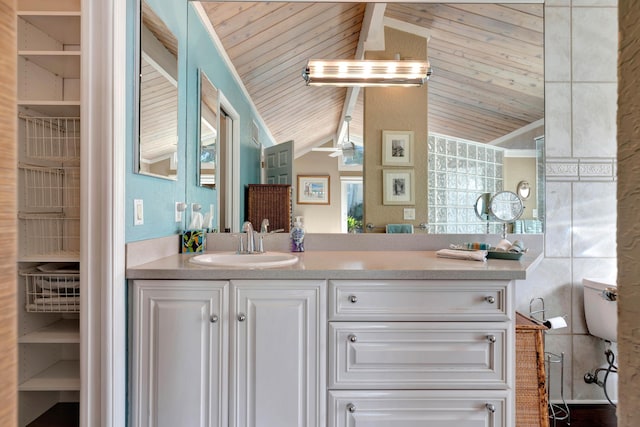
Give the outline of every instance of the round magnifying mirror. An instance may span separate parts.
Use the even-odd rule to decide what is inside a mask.
[[[483,193],[478,197],[474,206],[476,215],[480,219],[484,221],[489,221],[491,216],[489,208],[491,197],[491,193]]]
[[[521,200],[526,200],[530,197],[531,193],[531,190],[529,182],[523,180],[518,183],[517,188],[517,193]]]
[[[495,218],[496,220],[507,223],[513,221],[519,218],[522,214],[524,207],[520,198],[514,192],[508,191],[503,191],[495,194],[491,199],[489,207],[491,213]]]

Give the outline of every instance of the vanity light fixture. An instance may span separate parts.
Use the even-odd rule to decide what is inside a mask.
[[[351,60],[347,59],[333,60],[310,59],[304,69],[302,75],[308,86],[391,86],[422,86],[432,74],[432,70],[428,61],[424,60]]]

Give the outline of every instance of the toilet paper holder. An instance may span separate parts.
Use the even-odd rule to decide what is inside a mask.
[[[556,427],[558,421],[564,421],[570,424],[570,410],[566,402],[564,395],[564,352],[557,354],[545,351],[545,359],[546,381],[549,414],[549,418],[552,423],[553,427]],[[555,329],[567,326],[566,321],[564,316],[551,318],[547,319],[544,299],[541,297],[530,299],[529,308],[529,316],[533,319],[545,325],[550,329]],[[552,374],[556,365],[560,375],[559,388],[559,396],[560,400],[556,403],[551,402]]]
[[[541,323],[550,329],[558,329],[562,328],[567,327],[566,315],[547,318],[546,315],[545,303],[542,297],[530,299],[529,308],[529,316],[533,319]]]

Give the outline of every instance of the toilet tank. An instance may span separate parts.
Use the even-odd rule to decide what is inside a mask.
[[[617,291],[617,286],[614,280],[606,279],[593,279],[583,278],[584,292],[584,307],[587,326],[590,334],[608,341],[617,342],[617,302],[607,299],[603,294],[609,287]]]

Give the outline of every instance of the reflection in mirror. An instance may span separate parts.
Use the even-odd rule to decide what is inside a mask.
[[[178,45],[176,37],[146,2],[142,1],[141,7],[140,32],[139,108],[137,160],[136,172],[170,179],[177,179],[178,109]]]
[[[529,183],[525,180],[518,182],[517,189],[517,193],[519,197],[523,200],[528,200],[531,194],[531,188]]]
[[[201,70],[200,75],[200,121],[199,168],[199,184],[204,187],[216,189],[216,172],[217,150],[219,105],[218,100],[218,92],[205,73]]]
[[[483,193],[477,198],[475,205],[475,211],[476,215],[480,220],[485,221],[489,221],[491,217],[490,216],[490,211],[489,207],[491,198],[491,193]]]
[[[348,219],[343,201],[349,199],[336,187],[343,177],[362,176],[365,196],[364,214],[382,209],[394,211],[380,222],[404,223],[403,208],[416,208],[414,226],[427,221],[430,233],[485,233],[486,223],[476,217],[474,204],[480,194],[498,192],[526,179],[531,185],[531,202],[522,218],[536,220],[534,211],[543,212],[536,171],[545,168],[535,160],[535,138],[544,134],[543,4],[361,3],[253,2],[239,7],[237,2],[199,2],[202,18],[209,21],[275,142],[294,140],[296,174],[329,174],[333,183],[331,204],[324,206],[295,205],[293,214],[304,216],[307,232],[340,232]],[[344,88],[308,88],[299,74],[309,58],[325,58],[365,56],[385,51],[370,43],[386,40],[388,32],[428,38],[427,57],[433,68],[433,75],[427,84],[428,113],[414,121],[401,114],[381,130],[414,130],[427,122],[429,135],[416,140],[416,145],[429,145],[428,153],[420,153],[413,166],[415,172],[429,170],[428,176],[416,184],[416,201],[422,197],[423,206],[380,207],[379,202],[382,197],[381,173],[376,173],[374,182],[352,170],[345,171],[343,156],[331,157],[326,153],[311,151],[315,147],[338,148],[349,130],[351,140],[362,140],[366,169],[373,170],[366,159],[373,159],[375,168],[380,167],[381,129],[364,130],[376,122],[355,92]],[[534,176],[522,176],[525,154]],[[369,206],[370,196],[379,201],[378,205]],[[492,228],[498,233],[500,224],[492,222]],[[411,89],[389,88],[390,93]],[[384,224],[376,222],[377,230],[384,230]],[[403,105],[407,111],[415,110],[413,105]],[[347,127],[346,116],[354,118]],[[371,16],[385,17],[378,20],[369,20]],[[363,89],[369,99],[373,92]],[[427,157],[436,152],[438,158]]]
[[[511,222],[519,218],[523,211],[523,205],[518,195],[510,191],[497,192],[491,199],[490,206],[491,213],[495,219],[501,222]]]

